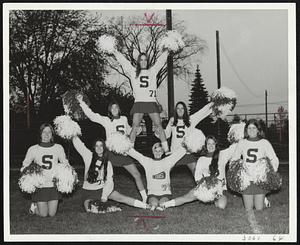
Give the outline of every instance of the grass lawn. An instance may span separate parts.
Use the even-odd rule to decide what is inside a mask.
[[[18,171],[11,171],[10,176],[10,233],[13,234],[252,234],[253,232],[245,214],[241,197],[233,195],[233,193],[227,192],[228,202],[227,208],[224,210],[217,209],[213,204],[204,204],[197,201],[179,207],[166,209],[164,212],[143,210],[120,204],[121,212],[102,214],[92,214],[84,212],[81,201],[81,191],[79,187],[71,196],[64,196],[63,201],[60,203],[58,211],[55,217],[42,218],[28,215],[28,209],[31,203],[30,196],[24,194],[20,191],[17,183],[19,175]],[[280,165],[279,170],[283,178],[283,185],[280,191],[269,196],[271,203],[271,207],[262,211],[254,211],[257,222],[262,228],[264,234],[289,234],[289,186],[288,165]],[[185,193],[194,186],[192,177],[187,167],[183,166],[179,166],[174,168],[171,173],[173,196],[176,197]],[[114,172],[115,189],[122,193],[135,198],[140,198],[139,194],[132,178],[123,168],[116,168]],[[82,181],[83,169],[78,169],[79,176]],[[136,216],[150,216],[143,219]]]

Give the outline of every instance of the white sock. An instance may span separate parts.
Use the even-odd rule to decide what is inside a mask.
[[[173,199],[164,203],[165,208],[171,207],[175,207],[175,200]]]
[[[134,203],[134,207],[143,208],[141,209],[146,209],[147,205],[147,204],[138,200],[135,200]]]
[[[169,152],[169,148],[168,143],[169,142],[166,141],[162,142],[162,147],[165,152]]]
[[[140,191],[139,191],[142,198],[143,202],[146,202],[147,198],[147,194],[145,189],[144,189]]]

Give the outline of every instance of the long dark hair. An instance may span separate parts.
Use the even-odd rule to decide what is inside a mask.
[[[98,174],[99,174],[97,170],[96,169],[96,163],[99,158],[99,157],[95,151],[94,149],[92,159],[88,172],[87,181],[90,183],[95,183],[97,180]],[[96,143],[100,141],[102,143],[103,149],[103,153],[101,158],[100,159],[102,162],[100,168],[101,169],[105,168],[104,169],[104,182],[105,182],[107,178],[107,174],[108,156],[108,151],[106,147],[105,142],[103,139],[97,139],[94,141],[93,148],[95,148]]]
[[[246,123],[244,131],[245,138],[247,138],[248,140],[249,136],[247,132],[248,126],[251,124],[255,125],[257,127],[258,131],[257,137],[261,139],[262,138],[264,138],[264,134],[260,124],[256,119],[249,119]]]
[[[43,123],[40,127],[39,129],[38,140],[39,145],[42,141],[42,138],[41,138],[43,130],[47,127],[49,127],[52,133],[52,138],[50,139],[50,143],[54,143],[54,138],[55,132],[51,124],[47,123]]]
[[[141,68],[140,64],[141,58],[142,56],[146,56],[147,60],[147,70],[149,67],[149,63],[148,58],[146,54],[147,53],[143,53],[143,52],[139,54],[137,60],[136,73],[136,77],[137,79],[140,74],[141,70]]]
[[[183,119],[184,123],[188,128],[190,125],[190,118],[188,112],[187,107],[185,103],[181,101],[178,101],[176,105],[174,111],[174,119],[173,126],[177,126],[178,120],[177,107],[180,103],[183,106],[184,110]]]
[[[211,139],[216,143],[215,150],[213,153],[212,158],[212,160],[209,166],[210,175],[213,176],[218,176],[219,174],[218,164],[219,156],[220,149],[219,148],[218,143],[216,139],[213,135],[210,135],[206,137],[205,144],[201,153],[202,156],[206,156],[208,155],[207,144],[208,140]]]
[[[119,105],[117,101],[113,101],[109,103],[108,108],[108,116],[111,120],[112,122],[114,118],[111,112],[112,105],[115,105],[113,104],[117,105],[119,113],[118,112],[119,117],[121,114],[121,110]]]

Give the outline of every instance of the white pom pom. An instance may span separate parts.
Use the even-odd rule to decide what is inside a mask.
[[[59,116],[54,119],[55,130],[57,134],[61,137],[65,139],[71,139],[75,136],[80,136],[81,134],[81,129],[78,123],[74,121],[69,117],[71,116],[64,115],[63,116]]]
[[[194,128],[193,129],[189,131],[183,139],[182,145],[190,152],[195,153],[200,151],[205,143],[205,139],[206,139],[205,135],[203,134],[201,130]]]
[[[260,182],[258,181],[264,182],[266,181],[267,175],[266,171],[267,169],[267,162],[265,158],[263,158],[258,160],[254,163],[249,163],[245,162],[245,169],[246,173],[249,177],[248,178],[255,183]]]
[[[213,103],[212,107],[213,113],[216,116],[222,119],[223,119],[235,108],[236,102],[236,95],[234,91],[230,89],[225,87],[220,87],[222,88],[218,89],[211,94],[211,100]]]
[[[170,30],[172,31],[167,31],[165,36],[162,39],[160,45],[160,49],[166,48],[167,49],[172,51],[176,51],[181,48],[183,48],[185,44],[184,43],[180,34],[175,30]]]
[[[129,137],[124,134],[120,132],[114,132],[107,138],[106,142],[106,146],[109,150],[114,152],[118,154],[126,155],[127,152],[134,146],[132,142],[130,141]]]
[[[71,165],[64,163],[58,163],[54,168],[54,180],[53,180],[56,186],[58,191],[64,193],[71,193],[73,190],[78,181],[77,173]]]
[[[116,49],[116,41],[115,37],[108,35],[104,35],[100,36],[96,43],[97,47],[105,52],[110,53],[114,53],[114,52]]]
[[[232,124],[228,132],[227,137],[227,138],[230,143],[237,142],[245,137],[244,136],[245,123],[243,122],[240,123]]]
[[[203,202],[209,202],[213,201],[217,198],[222,195],[224,188],[224,184],[220,179],[215,186],[208,188],[206,184],[206,182],[204,182],[196,187],[194,191],[194,196],[198,198],[197,199]]]

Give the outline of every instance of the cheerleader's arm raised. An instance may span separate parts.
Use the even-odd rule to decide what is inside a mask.
[[[194,127],[201,121],[212,113],[212,108],[211,108],[213,104],[214,103],[209,103],[207,104],[201,109],[196,112],[190,116],[192,127]]]
[[[128,155],[135,159],[144,167],[148,163],[150,158],[146,157],[137,151],[133,148],[132,148],[128,151]]]
[[[82,99],[82,95],[78,95],[77,98],[78,101],[80,106],[82,109],[85,115],[92,121],[102,125],[104,128],[108,119],[109,121],[108,117],[102,116],[100,114],[96,113],[93,112],[89,107]]]
[[[243,146],[244,143],[243,142],[245,141],[241,140],[237,145],[232,156],[231,161],[235,161],[240,159],[242,154]]]
[[[83,159],[85,163],[87,161],[85,161],[90,155],[91,157],[92,153],[84,144],[80,139],[78,136],[76,136],[72,138],[72,141],[74,146],[77,151],[81,156]]]
[[[116,50],[114,53],[114,55],[116,59],[122,67],[125,73],[126,73],[130,76],[132,76],[135,72],[136,69],[132,65],[125,57],[123,54]]]
[[[169,156],[163,159],[163,160],[167,162],[171,168],[186,154],[186,152],[185,148],[181,147],[175,152],[171,152],[173,153]]]
[[[266,140],[265,142],[265,146],[266,156],[269,158],[271,163],[273,167],[275,172],[277,172],[279,164],[279,160],[272,146],[269,141]]]
[[[172,132],[172,128],[171,128],[174,121],[174,119],[172,116],[169,120],[169,121],[165,129],[164,130],[165,134],[167,139],[171,137]],[[154,133],[157,138],[159,138],[159,135],[157,130],[155,130],[155,133]]]
[[[165,50],[157,60],[153,66],[152,67],[151,69],[156,75],[164,65],[166,63],[168,55],[169,54],[167,50],[166,51]]]
[[[102,202],[106,202],[108,198],[108,197],[112,192],[114,188],[113,175],[113,170],[111,162],[109,160],[107,167],[107,174],[106,181],[104,185],[101,200]]]

